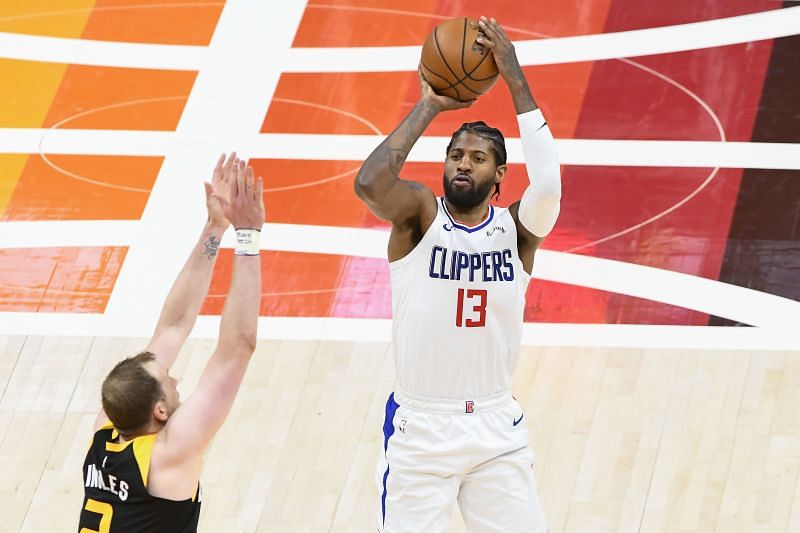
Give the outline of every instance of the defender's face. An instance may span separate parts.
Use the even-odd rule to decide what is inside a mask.
[[[444,188],[445,196],[453,205],[464,208],[469,208],[477,206],[487,198],[494,189],[495,184],[502,181],[505,165],[497,166],[494,155],[491,149],[491,141],[471,132],[462,132],[453,142],[445,162],[444,177]]]
[[[177,389],[177,385],[178,381],[170,375],[165,367],[155,361],[151,361],[145,367],[150,374],[157,379],[161,386],[164,396],[163,402],[166,408],[167,415],[170,416],[180,405],[180,395]]]

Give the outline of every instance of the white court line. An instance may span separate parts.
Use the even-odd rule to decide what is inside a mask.
[[[140,230],[132,244],[114,287],[106,312],[109,328],[135,322],[152,331],[164,300],[185,259],[199,236],[198,222],[206,219],[201,181],[208,179],[219,153],[230,148],[231,139],[257,135],[278,81],[283,56],[291,45],[306,3],[295,0],[233,0],[225,4],[208,48],[199,66],[198,74],[170,144],[165,152],[164,162],[142,217]],[[201,151],[193,142],[203,138],[207,143]],[[269,54],[257,53],[269,49]]]
[[[800,6],[753,14],[687,24],[612,33],[514,42],[522,65],[553,64],[658,54],[728,45],[793,35],[800,32]],[[160,45],[86,40],[38,36],[0,32],[0,58],[104,66],[180,70],[198,70],[204,61],[206,47],[183,45]],[[416,70],[421,46],[398,47],[328,48],[293,48],[284,59],[283,70],[290,72],[372,72]]]
[[[703,312],[759,327],[777,327],[791,330],[796,327],[796,317],[800,316],[800,302],[774,295],[731,284],[682,273],[619,261],[547,250],[538,250],[533,274],[536,278],[592,288],[656,301]]]
[[[381,131],[372,123],[366,119],[353,113],[337,108],[312,102],[301,100],[287,98],[273,97],[272,102],[291,104],[303,107],[307,107],[315,109],[319,109],[341,115],[360,123],[377,135],[383,135]]]
[[[699,311],[760,327],[793,328],[800,313],[800,302],[730,284],[681,273],[618,261],[540,249],[534,267],[534,278],[592,288],[651,300]],[[268,223],[264,228],[261,249],[307,253],[316,253],[375,258],[385,260],[389,233],[381,230],[324,226]],[[120,245],[137,242],[143,227],[135,223],[92,221],[88,222],[36,222],[0,224],[0,247],[63,246],[73,238],[81,245],[86,245],[87,235],[98,234],[98,243]],[[148,302],[140,304],[159,309],[162,301],[152,296],[143,297],[153,289],[144,285],[148,277],[157,277],[162,285],[158,290],[167,291],[173,278],[163,273],[166,268],[177,270],[183,255],[167,249],[176,245],[162,236],[150,243],[139,243],[137,249],[146,256],[159,254],[165,240],[167,250],[154,262],[160,266],[134,273],[133,292]],[[114,232],[118,227],[131,241],[114,240]],[[232,244],[232,232],[226,232],[221,244],[229,248]],[[182,235],[195,235],[198,224],[194,218],[194,229],[184,228]],[[186,249],[193,244],[193,239],[182,239],[180,246]],[[146,315],[125,322],[148,322]],[[170,231],[167,225],[162,233]]]
[[[562,164],[653,167],[728,168],[790,169],[795,170],[800,169],[800,144],[786,143],[726,142],[704,141],[651,141],[629,140],[562,139],[556,141]],[[512,139],[509,145],[509,156],[513,152],[515,159],[522,159],[521,146],[518,139]]]
[[[42,36],[0,32],[0,57],[10,59],[98,66],[193,71],[198,70],[207,52],[206,46],[116,42]]]
[[[39,157],[51,168],[64,176],[74,180],[98,187],[113,189],[128,192],[144,194],[149,194],[150,189],[146,188],[121,185],[99,179],[91,178],[87,176],[77,174],[66,169],[52,162],[47,154],[41,153]]]
[[[800,169],[800,144],[703,141],[662,141],[574,139],[557,139],[556,144],[561,164],[584,165],[662,167],[733,168]],[[254,143],[242,138],[243,144],[254,157],[283,159],[363,161],[382,140],[382,136],[357,135],[296,134],[260,134]],[[443,163],[445,150],[450,137],[424,136],[415,144],[406,161]],[[525,163],[519,138],[507,138],[508,162],[513,163]]]
[[[32,11],[10,15],[4,15],[0,16],[0,22],[5,22],[46,18],[61,17],[68,15],[103,13],[118,11],[149,10],[155,9],[170,8],[215,7],[224,6],[224,1],[208,2],[185,2],[169,2],[153,3],[141,5],[133,4],[127,4],[108,6],[94,6],[82,8],[64,9],[50,9],[42,11]]]
[[[800,302],[735,285],[682,273],[613,260],[546,250],[538,250],[533,275],[539,279],[585,287],[642,298],[690,309],[760,327],[793,328],[800,313]],[[262,246],[266,249],[310,253],[321,253],[386,259],[388,232],[379,230],[288,224],[266,224]],[[222,244],[228,247],[232,246],[232,236],[229,232],[223,237]]]
[[[575,324],[525,323],[523,327],[523,345],[550,347],[601,347],[730,350],[800,350],[800,337],[795,332],[763,328],[736,328],[732,327]],[[258,328],[259,339],[298,340],[324,340],[350,342],[391,342],[391,319],[260,317]],[[140,337],[144,346],[152,331],[139,322],[108,324],[103,315],[90,314],[34,313],[0,313],[0,335],[97,336]],[[217,338],[219,329],[220,316],[200,316],[192,333],[192,338]]]
[[[800,337],[790,332],[771,329],[694,326],[674,326],[525,323],[523,327],[523,346],[571,347],[619,347],[642,348],[757,350],[800,350]],[[391,342],[391,319],[306,318],[260,317],[259,322],[259,339],[352,341],[361,342]],[[213,338],[217,335],[220,317],[202,316],[198,320],[192,336],[203,338]]]
[[[800,6],[752,14],[686,24],[621,32],[534,40],[513,41],[520,63],[524,66],[566,63],[660,54],[715,47],[789,36],[800,33]],[[388,72],[416,70],[420,55],[421,46],[396,46],[392,47],[316,48],[292,48],[283,69],[288,72]]]
[[[94,220],[90,221],[13,221],[0,223],[0,249],[9,248],[70,247],[94,246],[98,247],[109,246],[129,246],[135,239],[140,227],[140,221],[112,220]]]
[[[539,249],[534,266],[534,278],[597,289],[656,301],[703,312],[760,327],[793,327],[800,312],[800,302],[726,283],[672,271],[594,257]],[[263,249],[311,253],[322,253],[385,259],[389,233],[380,230],[285,224],[267,224],[264,230]],[[223,238],[222,245],[228,247],[232,246],[232,236],[229,232]]]
[[[382,140],[383,136],[363,135],[294,134],[259,134],[243,135],[239,132],[232,132],[224,138],[206,130],[177,134],[173,132],[109,130],[64,130],[0,128],[0,153],[39,154],[39,144],[45,154],[163,156],[173,147],[202,156],[219,150],[237,148],[251,157],[282,159],[363,161]],[[800,170],[800,144],[699,141],[556,139],[560,163],[574,165],[634,166],[646,167],[749,168]],[[424,136],[420,139],[407,159],[413,162],[441,162],[449,137]],[[506,138],[509,163],[524,163],[519,138]]]
[[[46,128],[0,128],[0,153],[9,154],[37,154],[41,152],[48,154],[79,155],[163,156],[179,140],[174,132],[160,131],[63,129],[53,130]],[[213,144],[212,136],[197,132],[198,153]]]

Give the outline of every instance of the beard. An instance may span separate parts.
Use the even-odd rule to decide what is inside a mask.
[[[453,187],[451,181],[447,179],[446,175],[443,175],[443,187],[446,199],[455,206],[464,209],[474,208],[485,200],[495,186],[495,182],[487,181],[477,187],[473,180],[470,187],[464,188],[461,187],[457,188]]]

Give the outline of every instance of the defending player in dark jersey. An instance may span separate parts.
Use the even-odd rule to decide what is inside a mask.
[[[199,483],[193,497],[178,501],[154,496],[148,492],[147,481],[149,477],[150,461],[157,433],[138,436],[130,440],[120,442],[119,433],[110,422],[96,432],[83,466],[85,491],[84,506],[81,515],[81,533],[88,531],[111,531],[112,518],[114,525],[113,531],[156,531],[192,532],[197,530],[201,501]],[[152,361],[153,356],[149,353],[138,356],[140,363]],[[94,529],[85,526],[92,525]]]
[[[208,219],[200,238],[167,297],[153,337],[144,352],[119,362],[104,380],[101,393],[103,410],[98,415],[93,438],[83,466],[85,495],[79,521],[79,533],[193,532],[197,530],[200,509],[201,491],[199,482],[204,452],[227,416],[237,393],[256,344],[256,332],[261,290],[258,237],[264,220],[263,187],[261,178],[254,180],[252,168],[234,154],[226,159],[224,155],[217,162],[211,183],[205,183]],[[231,283],[222,316],[218,343],[201,376],[196,391],[182,404],[174,380],[168,373],[181,347],[192,329],[208,289],[222,234],[231,223],[236,229],[236,246]]]

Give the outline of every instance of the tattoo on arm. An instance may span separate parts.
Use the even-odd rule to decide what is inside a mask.
[[[538,107],[531,93],[527,80],[521,67],[518,64],[509,74],[511,83],[508,84],[511,90],[516,112],[519,113],[535,109]]]
[[[422,103],[418,103],[405,120],[390,134],[376,153],[380,159],[388,162],[389,170],[394,177],[398,177],[411,149],[435,115],[430,109],[425,107]]]
[[[208,239],[204,244],[203,255],[207,256],[209,260],[213,260],[216,257],[220,243],[219,239],[212,235]]]
[[[388,153],[389,168],[391,172],[394,177],[398,177],[408,155],[408,152],[401,149],[396,149],[387,147]]]
[[[388,202],[383,193],[392,183],[400,179],[400,173],[412,148],[428,125],[439,112],[432,104],[420,101],[404,119],[365,160],[355,179],[357,193],[370,198],[374,202]]]

